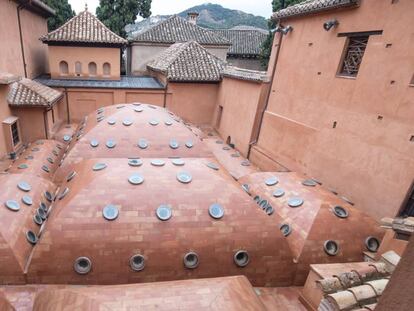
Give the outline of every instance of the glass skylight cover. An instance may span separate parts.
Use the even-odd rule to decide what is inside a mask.
[[[164,121],[165,125],[170,126],[173,124],[171,120],[166,120]]]
[[[24,195],[22,198],[22,202],[27,205],[30,206],[34,203],[33,202],[32,198],[28,195]]]
[[[104,218],[111,221],[116,219],[118,217],[119,213],[118,208],[114,205],[110,204],[106,206],[105,206],[102,213]]]
[[[28,165],[24,163],[23,163],[19,165],[18,164],[18,169],[27,169],[28,167]]]
[[[110,119],[106,122],[110,125],[115,125],[116,124],[116,120],[111,118],[112,119]]]
[[[92,169],[95,171],[97,171],[105,169],[108,166],[104,163],[96,163],[93,167]]]
[[[177,179],[182,183],[190,183],[192,181],[192,177],[190,173],[186,172],[179,172],[177,175]]]
[[[35,244],[37,243],[38,239],[37,235],[32,231],[30,230],[29,229],[26,233],[26,237],[28,242],[34,245]]]
[[[125,119],[124,121],[123,119],[123,124],[124,126],[128,126],[132,125],[133,122],[129,119]]]
[[[116,146],[116,142],[114,140],[110,139],[106,142],[107,149],[108,148],[110,148],[111,149],[115,147]]]
[[[194,252],[188,252],[190,253],[186,253],[183,259],[184,265],[185,267],[189,269],[193,269],[197,268],[199,264],[199,260],[198,255]]]
[[[42,168],[42,170],[48,173],[50,172],[50,170],[48,166],[47,165],[43,165]]]
[[[209,210],[209,214],[212,218],[217,219],[221,219],[224,215],[224,211],[223,207],[219,204],[217,203],[213,203],[215,204],[210,205]]]
[[[192,148],[193,146],[193,142],[191,141],[187,141],[185,144],[186,147],[188,148]]]
[[[20,205],[17,201],[13,200],[8,200],[5,202],[5,206],[9,209],[13,211],[18,211],[20,209]]]
[[[29,183],[25,181],[22,181],[17,184],[17,186],[18,188],[23,191],[28,192],[31,190],[31,187]]]
[[[302,198],[298,197],[291,197],[293,198],[289,198],[288,203],[289,206],[294,208],[297,207],[301,206],[304,202],[304,200]]]
[[[134,174],[130,176],[128,180],[131,184],[136,185],[142,184],[144,182],[144,178],[142,177],[143,176],[137,173],[134,173]]]
[[[172,141],[171,139],[169,145],[172,149],[176,149],[179,148],[179,144],[176,140],[172,139]]]
[[[347,218],[348,216],[348,212],[344,207],[340,206],[335,206],[333,209],[334,214],[338,217],[341,218]]]
[[[279,181],[277,177],[273,176],[274,177],[271,177],[267,179],[266,179],[265,183],[267,186],[271,186],[276,185]]]
[[[175,159],[172,159],[173,166],[174,165],[179,166],[183,166],[185,163],[185,161],[179,158]]]
[[[137,158],[138,159],[129,159],[128,162],[129,165],[135,167],[141,166],[143,163],[143,161],[142,160]]]
[[[152,161],[151,159],[151,164],[154,166],[163,166],[165,165],[165,161],[164,161],[160,159],[153,159]]]
[[[274,189],[273,196],[279,198],[277,197],[282,197],[285,193],[285,191],[281,188],[279,188],[275,190]]]
[[[142,139],[139,139],[138,143],[138,147],[142,149],[146,149],[148,146],[148,141],[147,143],[146,139],[140,138]]]
[[[77,173],[74,171],[73,171],[67,176],[66,181],[69,182],[75,177]]]
[[[313,187],[317,185],[317,182],[312,179],[307,179],[305,180],[301,183],[305,186],[308,186]]]
[[[161,205],[157,208],[156,213],[157,216],[160,220],[165,221],[171,218],[172,216],[172,211],[170,206],[168,205],[162,204],[164,205]]]
[[[290,236],[290,234],[292,230],[289,224],[283,224],[280,226],[280,230],[285,237],[287,237],[289,234]]]
[[[65,142],[69,142],[71,140],[71,136],[69,135],[65,135],[64,134],[63,139]]]
[[[216,170],[219,170],[218,164],[217,166],[215,163],[211,162],[206,164],[209,168]]]
[[[159,124],[159,121],[155,119],[153,119],[149,121],[149,124],[155,126]]]
[[[234,255],[234,261],[237,266],[242,267],[246,267],[249,262],[249,256],[247,252],[248,251],[242,250],[238,250]]]
[[[144,256],[140,254],[135,254],[137,255],[133,255],[130,259],[130,266],[132,270],[136,271],[140,271],[144,269],[145,265],[145,260]]]

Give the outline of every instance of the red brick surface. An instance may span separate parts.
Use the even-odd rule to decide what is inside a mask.
[[[275,217],[275,227],[278,228],[281,223],[291,224],[292,232],[286,239],[298,264],[294,285],[303,285],[309,270],[309,265],[313,263],[325,263],[363,261],[363,251],[366,250],[364,242],[368,236],[374,236],[381,240],[384,232],[372,218],[342,200],[319,185],[312,187],[305,186],[301,184],[305,178],[299,174],[291,172],[274,173],[269,172],[255,173],[241,178],[238,182],[248,184],[253,197],[257,195],[268,200],[276,211],[271,217]],[[323,245],[326,240],[335,240],[339,245],[339,253],[335,256],[329,256],[324,251]],[[349,210],[349,217],[345,219],[338,218],[332,211],[332,207],[339,205]],[[296,208],[288,207],[288,198],[298,196],[304,200],[304,204]],[[264,181],[273,175],[279,179],[279,183],[273,186],[267,186]],[[272,193],[277,188],[283,188],[286,194],[279,198],[273,197]]]

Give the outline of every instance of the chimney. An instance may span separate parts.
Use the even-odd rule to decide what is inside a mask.
[[[194,25],[198,24],[197,23],[197,18],[199,15],[199,13],[195,12],[191,12],[187,13],[188,18],[188,22],[192,23]]]

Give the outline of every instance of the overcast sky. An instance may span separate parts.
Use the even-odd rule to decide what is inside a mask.
[[[239,10],[256,15],[260,15],[268,18],[271,14],[271,0],[212,0],[208,1],[204,0],[152,0],[152,5],[151,10],[153,15],[168,15],[178,13],[193,6],[209,2],[219,4],[227,8]],[[99,0],[68,0],[74,10],[78,13],[83,10],[87,1],[89,11],[95,13],[95,10],[99,3]]]

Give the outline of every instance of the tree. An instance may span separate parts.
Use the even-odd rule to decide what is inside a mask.
[[[110,29],[114,32],[123,37],[126,38],[126,33],[124,29],[126,25],[134,23],[138,15],[144,18],[150,17],[151,13],[151,0],[100,0],[99,5],[96,10],[96,16]]]
[[[270,30],[274,28],[276,25],[273,19],[269,19],[268,23],[269,31],[269,33],[266,39],[263,43],[261,49],[260,55],[260,59],[261,63],[264,68],[267,68],[272,49],[272,45],[274,36],[274,34],[270,32]],[[275,12],[280,10],[281,9],[282,1],[280,0],[272,0],[272,11]],[[305,1],[303,0],[285,0],[285,7],[293,5]]]
[[[56,29],[66,22],[66,21],[75,16],[75,12],[72,10],[71,6],[68,2],[68,0],[44,0],[45,3],[49,6],[56,11],[56,15],[52,17],[48,18],[48,31],[52,31]]]

